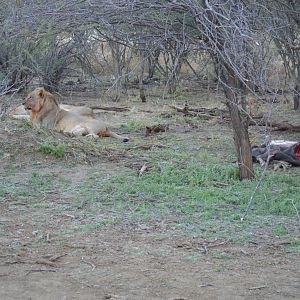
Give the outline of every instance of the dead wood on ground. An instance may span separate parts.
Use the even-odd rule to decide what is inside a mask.
[[[300,125],[295,125],[288,123],[290,122],[284,121],[278,122],[274,122],[267,120],[263,117],[257,120],[251,120],[249,125],[264,126],[272,128],[273,130],[280,131],[287,131],[300,132]]]
[[[186,116],[191,116],[200,117],[206,119],[210,119],[216,116],[223,118],[221,119],[229,120],[230,118],[229,113],[225,109],[215,108],[206,108],[202,107],[198,108],[189,108],[187,104],[183,108],[175,106],[170,105],[169,107],[174,109],[179,112],[183,113]],[[285,120],[280,122],[267,120],[264,115],[261,114],[256,116],[252,116],[248,126],[264,126],[272,128],[273,130],[282,131],[287,131],[300,132],[300,125],[294,125]]]
[[[216,108],[207,108],[203,107],[197,108],[190,108],[186,103],[185,106],[183,108],[171,105],[169,105],[169,107],[174,109],[178,112],[180,112],[184,114],[186,116],[200,117],[208,120],[214,117],[229,118],[229,112],[224,109]]]
[[[153,165],[149,162],[129,162],[125,164],[125,166],[132,169],[136,171],[139,176],[141,176],[145,173],[151,171],[153,169]]]
[[[129,148],[126,150],[133,150],[137,149],[148,150],[154,148],[162,148],[167,147],[159,143],[155,144],[151,143],[148,144],[144,144]]]
[[[131,110],[127,107],[113,107],[115,106],[110,107],[94,106],[89,107],[94,110],[94,109],[101,110],[109,111],[124,112],[130,111]]]
[[[147,136],[161,132],[165,132],[169,130],[169,125],[167,124],[157,124],[159,125],[147,126],[146,127],[146,131],[145,135]]]

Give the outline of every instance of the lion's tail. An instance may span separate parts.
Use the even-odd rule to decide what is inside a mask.
[[[128,142],[129,140],[129,138],[125,136],[122,136],[116,133],[109,130],[106,130],[105,134],[104,136],[111,137],[121,140],[124,142]],[[103,132],[102,135],[103,136]]]
[[[129,140],[129,138],[125,136],[122,136],[110,131],[110,135],[111,137],[119,139],[123,141],[124,142],[128,142]]]

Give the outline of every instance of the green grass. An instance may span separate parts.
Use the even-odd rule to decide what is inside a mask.
[[[73,205],[96,218],[98,214],[105,215],[105,221],[98,222],[98,226],[121,223],[125,220],[135,223],[160,222],[164,222],[167,227],[191,236],[222,237],[230,238],[234,240],[245,241],[253,238],[253,232],[270,228],[269,232],[275,236],[293,237],[293,232],[286,232],[281,222],[281,218],[295,217],[296,213],[293,204],[300,210],[300,203],[298,183],[300,175],[290,176],[289,172],[276,173],[269,171],[255,197],[252,210],[244,223],[240,221],[241,215],[246,208],[248,201],[260,175],[261,170],[257,169],[255,181],[239,181],[237,168],[228,164],[218,162],[215,158],[205,154],[206,162],[197,161],[203,154],[194,157],[188,163],[184,153],[179,153],[169,156],[169,160],[159,160],[158,150],[162,157],[171,150],[160,149],[147,152],[148,158],[154,166],[152,170],[139,177],[136,171],[123,168],[111,175],[104,178],[99,171],[95,170],[89,177],[68,192],[76,194]]]
[[[133,172],[129,174],[116,176],[103,187],[104,192],[114,198],[120,201],[123,199],[130,201],[138,195],[143,207],[147,206],[161,210],[174,210],[178,213],[186,214],[198,212],[211,217],[210,211],[213,210],[217,216],[226,214],[224,211],[227,206],[227,211],[239,211],[244,210],[257,181],[247,181],[239,182],[236,168],[230,166],[217,164],[188,164],[185,166],[177,165],[171,162],[160,166],[161,170],[156,170],[139,177]],[[290,178],[287,174],[274,174],[270,173],[266,178],[262,188],[258,192],[255,199],[255,207],[258,213],[262,214],[266,213],[287,216],[295,215],[295,210],[292,204],[292,199],[298,207],[300,203],[298,183],[299,177],[294,177]],[[147,199],[152,199],[152,201],[147,201]]]
[[[65,154],[65,145],[62,143],[41,143],[39,147],[39,150],[43,153],[47,154],[51,154],[57,158],[60,158],[64,156]]]
[[[273,229],[273,233],[277,236],[284,236],[288,235],[288,231],[286,227],[281,224],[277,224]]]
[[[225,260],[229,260],[233,258],[231,255],[227,255],[229,254],[222,252],[224,251],[216,250],[211,251],[213,252],[213,257],[219,259]]]
[[[122,129],[129,133],[135,132],[143,130],[145,130],[147,123],[145,120],[141,119],[133,119],[131,120],[130,120],[126,123],[122,124],[121,127]]]
[[[68,179],[61,176],[57,173],[47,173],[33,172],[29,174],[23,174],[23,178],[12,176],[6,178],[0,182],[0,199],[6,197],[7,197],[13,200],[30,200],[33,204],[37,201],[40,201],[41,194],[45,194],[53,192],[58,192],[62,189],[65,188],[68,183]],[[40,204],[43,207],[48,205],[46,204]],[[39,207],[38,203],[35,207]]]
[[[289,228],[289,218],[296,216],[295,206],[299,211],[300,207],[299,181],[300,174],[296,172],[291,176],[292,169],[287,172],[278,172],[268,171],[261,187],[255,195],[253,206],[244,222],[240,222],[241,215],[245,210],[251,194],[261,173],[260,167],[256,168],[256,178],[252,181],[239,181],[237,168],[233,165],[222,161],[206,151],[194,151],[191,155],[191,150],[183,150],[178,144],[178,148],[164,148],[145,151],[136,150],[131,158],[138,157],[152,164],[152,170],[139,176],[137,171],[118,165],[108,165],[114,169],[107,169],[100,165],[90,166],[86,176],[71,184],[67,174],[72,172],[72,167],[64,174],[57,172],[32,172],[21,177],[16,174],[9,175],[0,182],[0,198],[13,199],[11,206],[17,209],[20,202],[31,210],[44,212],[56,209],[56,204],[52,200],[61,197],[68,200],[63,209],[72,214],[78,214],[88,221],[81,226],[65,225],[62,235],[76,231],[84,232],[100,230],[102,226],[112,226],[123,223],[138,224],[157,223],[177,234],[188,236],[199,236],[207,238],[229,238],[240,242],[252,240],[256,232],[267,231],[269,235],[282,237],[291,240],[292,245],[295,249],[299,249],[299,242],[295,235],[294,227]],[[165,234],[162,232],[152,232],[152,234]]]
[[[2,225],[0,222],[0,237],[4,236],[5,231],[5,227],[3,223]]]

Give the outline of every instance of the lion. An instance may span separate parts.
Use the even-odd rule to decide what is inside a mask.
[[[121,136],[109,130],[101,120],[88,116],[80,114],[73,110],[67,110],[60,107],[54,95],[42,88],[36,88],[35,90],[28,94],[23,104],[26,110],[30,110],[30,119],[34,125],[41,127],[76,136],[89,136],[97,138],[100,137],[111,137],[120,139],[124,142],[129,141],[128,137]]]
[[[95,118],[95,115],[92,109],[88,107],[84,106],[76,106],[65,104],[59,104],[59,108],[76,113],[80,115],[87,116],[94,118]],[[30,121],[30,111],[26,110],[23,104],[21,104],[13,109],[9,112],[9,116],[15,119],[25,120]]]

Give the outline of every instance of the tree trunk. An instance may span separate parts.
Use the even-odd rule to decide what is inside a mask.
[[[299,109],[300,99],[300,86],[298,85],[295,86],[295,87],[293,99],[294,101],[294,110],[298,110]]]
[[[155,50],[152,54],[151,52],[149,56],[148,54],[148,79],[153,79],[155,74],[155,70],[157,66],[160,53],[160,50]]]
[[[124,82],[125,78],[124,74],[126,49],[122,48],[122,46],[116,42],[112,41],[109,41],[108,44],[110,48],[113,61],[113,68],[115,80],[111,90],[110,95],[113,101],[117,101],[116,102],[120,100],[121,96],[126,94],[125,86]]]
[[[140,98],[142,102],[146,102],[145,89],[143,82],[144,73],[145,65],[145,58],[144,51],[141,50],[140,53],[140,63],[139,78],[139,86]]]
[[[229,74],[228,78],[223,78],[223,81],[226,80],[223,84],[223,86],[226,98],[226,102],[231,118],[233,128],[234,136],[234,141],[238,159],[239,169],[240,175],[239,173],[240,180],[253,178],[253,168],[251,148],[248,132],[248,116],[245,114],[241,114],[238,104],[238,93],[236,88],[237,86],[237,81],[233,75]]]
[[[297,76],[295,84],[293,96],[294,106],[294,110],[298,110],[299,109],[300,101],[300,64],[299,67],[297,69]]]
[[[167,82],[168,82],[168,87],[169,85],[168,92],[170,94],[174,94],[178,85],[179,77],[183,62],[186,57],[186,52],[182,52],[184,53],[178,53],[172,54],[171,52],[170,57],[171,64],[170,69],[170,75]]]

